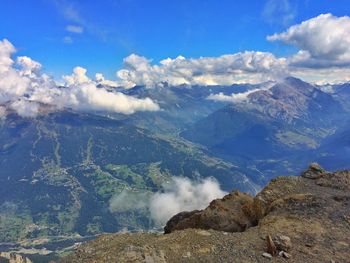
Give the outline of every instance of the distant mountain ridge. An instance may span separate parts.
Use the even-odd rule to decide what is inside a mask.
[[[292,169],[302,169],[293,163],[297,162],[304,165],[317,157],[315,150],[330,136],[347,124],[350,115],[344,101],[340,101],[337,94],[329,94],[314,86],[294,78],[287,78],[283,82],[277,83],[268,90],[259,90],[248,95],[248,100],[240,103],[234,103],[216,111],[199,121],[180,135],[189,140],[206,146],[217,155],[230,161],[241,160],[242,163],[248,163],[257,165],[259,170],[263,170],[267,163],[271,163],[272,159],[278,160],[275,168],[265,170],[269,179],[280,173],[292,172],[288,167],[295,167]]]

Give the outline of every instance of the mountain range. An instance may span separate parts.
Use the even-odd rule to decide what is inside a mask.
[[[260,85],[241,85],[204,87],[200,86],[184,86],[173,87],[166,84],[152,88],[139,86],[122,92],[137,97],[149,97],[160,105],[161,110],[157,112],[142,112],[129,115],[101,112],[82,113],[67,109],[56,112],[46,111],[47,105],[42,105],[42,114],[34,118],[24,118],[10,112],[0,122],[0,242],[19,242],[25,240],[32,246],[39,238],[59,239],[91,236],[105,232],[115,232],[126,228],[130,230],[151,229],[156,225],[150,218],[147,208],[116,211],[110,209],[111,200],[125,191],[136,193],[149,194],[164,190],[173,177],[186,177],[194,181],[214,176],[224,191],[235,189],[255,194],[271,179],[281,174],[297,174],[311,162],[316,161],[329,170],[350,168],[347,161],[350,153],[350,84],[320,86],[314,85],[289,77],[278,82],[264,83]],[[224,99],[211,99],[218,94]],[[235,97],[244,98],[235,101]]]

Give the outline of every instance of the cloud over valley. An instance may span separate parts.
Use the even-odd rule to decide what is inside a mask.
[[[156,111],[160,109],[157,103],[148,98],[138,98],[126,95],[120,92],[110,91],[99,85],[98,81],[90,79],[86,74],[87,70],[81,67],[74,68],[73,74],[68,76],[64,76],[65,83],[64,87],[60,86],[50,77],[44,73],[42,73],[41,64],[28,57],[18,57],[15,61],[11,58],[16,49],[7,39],[0,41],[0,105],[8,111],[13,111],[22,116],[27,117],[34,117],[40,114],[40,109],[42,104],[49,106],[50,109],[57,110],[69,108],[81,111],[108,111],[126,114],[131,114],[138,111]]]
[[[150,215],[156,225],[163,226],[171,217],[180,212],[185,211],[190,211],[207,207],[212,200],[223,197],[227,192],[222,191],[218,182],[212,178],[207,178],[197,181],[193,181],[187,178],[181,177],[173,177],[169,183],[163,185],[163,192],[149,193],[131,191],[125,190],[111,199],[110,204],[110,211],[115,212],[125,212],[131,210],[145,209],[149,210]]]

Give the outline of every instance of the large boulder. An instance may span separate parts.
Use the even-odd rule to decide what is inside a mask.
[[[327,173],[327,171],[322,168],[318,163],[312,163],[308,168],[308,169],[304,171],[301,175],[302,177],[312,179],[317,179],[321,177],[323,175]]]
[[[181,230],[189,228],[211,229],[229,232],[241,232],[254,225],[257,223],[253,206],[254,202],[254,198],[248,194],[236,191],[227,195],[221,199],[217,199],[211,202],[209,206],[205,209],[200,211],[186,212],[179,213],[170,219],[164,229],[165,233],[170,233],[176,230]]]

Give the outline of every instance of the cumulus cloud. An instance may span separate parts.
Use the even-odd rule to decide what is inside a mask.
[[[38,102],[26,100],[20,99],[16,101],[15,101],[10,104],[10,107],[14,110],[20,115],[24,117],[34,117],[38,115],[39,111],[39,104],[37,103]]]
[[[133,54],[124,59],[124,68],[116,72],[120,85],[130,89],[136,85],[145,85],[150,87],[167,83],[174,86],[183,84],[192,85],[230,85],[234,83],[249,83],[254,84],[283,78],[290,75],[315,83],[337,83],[349,81],[348,73],[350,66],[350,16],[337,17],[330,14],[322,14],[290,27],[284,32],[267,36],[268,41],[281,41],[287,44],[292,45],[299,49],[297,53],[288,57],[277,57],[268,52],[249,51],[214,57],[188,58],[180,56],[174,59],[169,58],[162,60],[158,63],[154,63],[149,59]],[[293,21],[295,13],[295,7],[288,0],[268,0],[265,6],[264,15],[278,19],[285,23]],[[248,94],[236,94],[229,97],[220,94],[211,98],[229,101],[241,100]]]
[[[295,67],[294,69],[293,67],[293,75],[308,82],[320,85],[331,84],[338,84],[348,82],[350,82],[350,67],[341,67],[319,68],[316,69],[312,68],[299,68]]]
[[[62,92],[62,97],[66,99],[64,104],[74,109],[83,110],[105,110],[127,114],[131,114],[137,111],[155,111],[159,110],[159,106],[149,98],[141,99],[132,97],[119,92],[110,92],[103,88],[98,88],[95,82],[88,78],[86,75],[87,70],[81,67],[76,67],[72,75],[68,76],[63,76],[69,89]]]
[[[116,81],[109,80],[105,79],[104,75],[101,73],[96,73],[95,76],[96,82],[101,85],[104,85],[112,87],[118,87],[119,85],[120,84]]]
[[[342,17],[337,17],[330,14],[322,14],[318,16],[291,27],[285,32],[272,35],[266,38],[270,41],[281,41],[287,44],[293,45],[299,48],[300,50],[296,55],[289,59],[289,65],[315,68],[337,66],[350,66],[350,17],[346,16]]]
[[[188,59],[182,56],[172,59],[168,58],[163,60],[158,64],[152,64],[150,60],[144,57],[133,54],[124,59],[124,68],[118,71],[117,75],[120,80],[121,85],[128,88],[138,85],[154,86],[165,82],[174,86],[183,84],[196,85],[230,85],[233,83],[256,83],[276,78],[286,74],[286,62],[284,58],[276,58],[273,54],[266,52],[261,52],[245,51],[247,52],[238,53],[216,57],[203,57],[196,59],[192,58]]]
[[[0,41],[0,104],[9,100],[13,97],[23,96],[29,85],[30,81],[27,77],[21,75],[21,73],[13,67],[14,63],[11,56],[15,51],[14,47],[8,40]]]
[[[22,57],[17,57],[16,63],[22,68],[22,73],[25,75],[30,75],[38,73],[41,69],[42,65],[39,63],[26,56],[20,56]]]
[[[165,191],[161,192],[153,193],[137,192],[129,190],[125,190],[113,197],[110,201],[110,212],[124,212],[132,210],[146,209],[149,210],[151,217],[156,225],[161,226],[165,225],[168,220],[177,213],[184,211],[190,211],[207,207],[212,200],[223,197],[226,193],[220,189],[218,182],[212,178],[208,178],[197,181],[193,181],[187,178],[179,177],[173,177],[169,183],[163,185]]]
[[[68,85],[68,86],[90,82],[90,80],[87,75],[86,76],[87,71],[86,69],[79,66],[73,69],[73,74],[71,75],[63,76],[63,78],[66,82]]]
[[[57,110],[68,108],[85,111],[109,111],[127,114],[131,114],[137,111],[155,111],[159,110],[159,106],[149,98],[137,98],[118,92],[109,91],[102,87],[98,87],[98,82],[89,78],[86,74],[87,70],[81,67],[74,68],[73,75],[63,77],[66,83],[65,87],[60,87],[47,75],[41,72],[41,64],[25,56],[19,57],[14,61],[12,56],[16,49],[7,39],[0,42],[0,104],[2,108],[1,115],[10,110],[14,111],[18,114],[24,117],[34,117],[41,113],[42,105],[46,105],[46,109]],[[2,109],[6,104],[6,110]]]
[[[84,28],[80,26],[74,25],[67,25],[65,29],[66,29],[66,31],[73,33],[82,34],[84,32]]]

